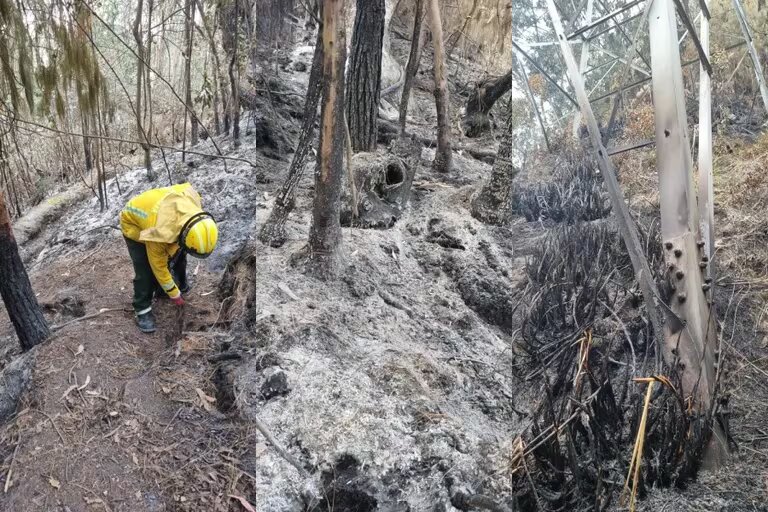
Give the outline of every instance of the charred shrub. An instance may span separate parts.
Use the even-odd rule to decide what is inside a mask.
[[[542,367],[561,357],[570,363],[577,348],[574,342],[598,320],[612,317],[617,310],[639,308],[642,302],[634,277],[632,265],[622,238],[610,222],[605,221],[561,226],[555,229],[535,247],[527,262],[526,270],[529,281],[528,293],[530,297],[523,327],[524,349],[532,365]],[[657,225],[654,221],[640,231],[651,269],[658,269],[657,280],[662,279],[661,264],[663,258]],[[630,325],[635,331],[644,326],[636,322]]]
[[[590,159],[580,156],[568,156],[557,169],[552,181],[528,186],[516,186],[512,192],[512,207],[514,212],[522,215],[529,221],[547,220],[559,223],[573,224],[579,221],[590,221],[607,217],[610,213],[610,204],[603,189],[602,178],[596,172],[596,168]]]
[[[683,485],[696,474],[709,427],[705,416],[690,409],[681,391],[680,370],[677,364],[655,366],[656,350],[650,326],[644,318],[643,305],[627,250],[619,233],[609,221],[561,225],[540,242],[527,261],[528,286],[522,344],[524,359],[522,376],[540,389],[541,403],[532,413],[532,428],[522,437],[531,459],[530,479],[522,475],[515,483],[520,503],[535,503],[540,510],[606,510],[615,503],[628,471],[628,459],[643,415],[644,389],[631,377],[650,374],[666,376],[655,383],[644,436],[645,445],[638,494],[641,499],[650,486]],[[657,282],[665,278],[658,223],[639,224],[641,240]]]

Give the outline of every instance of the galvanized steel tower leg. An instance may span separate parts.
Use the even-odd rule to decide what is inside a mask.
[[[587,38],[583,38],[579,66],[579,72],[583,79],[588,68],[590,45],[590,40]],[[581,122],[581,114],[579,110],[574,116],[572,131],[572,135],[574,139],[578,139],[578,133]],[[594,2],[594,0],[587,0],[586,22],[589,23],[592,21]]]
[[[703,419],[709,417],[715,386],[715,353],[717,338],[714,312],[707,300],[703,271],[709,264],[709,257],[698,243],[698,209],[695,193],[684,97],[682,72],[677,35],[677,24],[673,0],[654,0],[649,19],[653,96],[655,116],[661,216],[661,225],[666,263],[675,292],[670,307],[674,314],[668,315],[664,330],[665,340],[665,361],[679,365],[682,371],[682,392],[693,399],[693,411]],[[720,427],[715,422],[712,437],[705,456],[708,465],[716,466],[722,463],[727,453],[727,442]]]
[[[705,67],[701,63],[699,79],[699,127],[698,164],[699,186],[698,198],[700,231],[701,239],[704,244],[703,253],[709,257],[709,264],[705,270],[705,279],[708,286],[713,278],[714,244],[714,211],[712,135],[711,100],[711,78]],[[700,30],[699,36],[702,48],[707,58],[709,58],[709,33],[710,25],[707,4],[708,0],[701,0],[705,6],[701,13]]]

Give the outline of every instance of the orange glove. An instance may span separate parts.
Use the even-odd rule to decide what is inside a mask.
[[[170,299],[173,304],[177,306],[183,306],[185,305],[185,301],[181,295],[180,295],[175,298],[172,298]]]

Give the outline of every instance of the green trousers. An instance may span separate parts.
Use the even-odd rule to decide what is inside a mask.
[[[154,296],[166,296],[165,292],[157,281],[151,268],[146,249],[144,244],[124,237],[133,266],[135,276],[133,280],[134,293],[133,298],[133,308],[137,314],[143,314],[151,310],[152,301]],[[169,269],[178,287],[183,290],[187,288],[186,269],[186,254],[180,250],[175,257],[169,261]]]

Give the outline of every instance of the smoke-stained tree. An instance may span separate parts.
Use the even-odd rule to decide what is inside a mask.
[[[317,169],[315,179],[315,191],[309,240],[310,269],[317,278],[328,278],[337,275],[341,267],[341,251],[342,235],[340,221],[342,178],[344,174],[343,160],[345,135],[344,112],[345,85],[344,76],[346,57],[345,0],[324,0],[322,4],[323,74],[323,101],[321,109],[320,130],[320,138]]]
[[[13,325],[21,346],[23,350],[27,350],[44,341],[50,335],[50,331],[34,292],[18,251],[18,247],[13,232],[9,213],[5,201],[4,195],[0,191],[0,295]]]
[[[405,71],[405,76],[400,100],[399,111],[399,116],[400,136],[406,135],[406,128],[407,116],[412,86],[416,74],[418,70],[425,37],[423,19],[424,21],[424,10],[423,6],[424,0],[415,0],[414,15],[414,21],[412,34],[411,47],[408,60]]]
[[[156,177],[153,170],[150,152],[150,137],[146,132],[143,125],[143,117],[142,102],[144,94],[143,89],[144,85],[150,82],[143,77],[149,71],[145,69],[146,59],[146,55],[143,32],[142,33],[143,0],[138,0],[132,31],[137,47],[137,56],[136,107],[136,116],[137,130],[142,149],[144,153],[144,161],[148,179],[152,182]]]
[[[449,100],[446,75],[446,60],[439,0],[428,0],[427,7],[428,17],[432,34],[434,50],[434,94],[437,113],[437,149],[433,163],[433,168],[440,172],[450,172],[453,168],[449,108]]]
[[[295,206],[296,190],[304,172],[306,160],[309,155],[315,135],[315,123],[317,119],[317,107],[323,91],[323,61],[322,23],[318,31],[312,65],[310,71],[303,114],[302,128],[298,144],[291,162],[287,177],[276,197],[274,205],[269,217],[259,232],[259,240],[274,247],[279,247],[283,245],[287,238],[285,226],[288,216]]]

